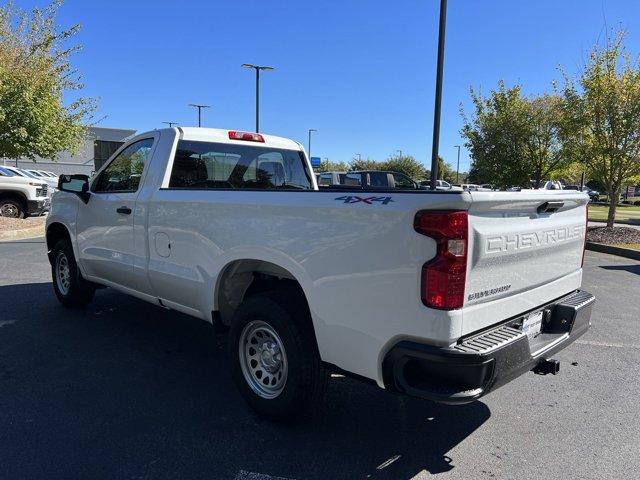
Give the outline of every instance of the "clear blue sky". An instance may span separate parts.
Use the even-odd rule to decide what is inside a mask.
[[[67,0],[58,17],[63,26],[81,22],[83,28],[78,39],[85,47],[74,59],[75,66],[83,73],[86,95],[100,98],[98,117],[107,116],[99,125],[144,130],[163,127],[161,121],[176,121],[183,125],[194,125],[197,116],[187,103],[204,103],[214,105],[204,115],[204,126],[254,130],[254,75],[239,66],[243,63],[274,65],[277,70],[263,74],[261,85],[261,131],[307,142],[307,128],[317,129],[312,146],[313,155],[348,161],[358,152],[365,158],[384,159],[400,149],[426,164],[430,163],[439,0],[339,0],[300,2],[278,0],[235,2],[200,0],[167,1]],[[634,56],[640,52],[640,0],[449,0],[440,152],[448,162],[455,163],[456,151],[453,145],[460,144],[460,102],[469,108],[469,85],[488,91],[502,78],[510,85],[519,81],[527,93],[539,93],[549,89],[553,79],[559,79],[558,65],[576,73],[591,47],[604,33],[604,25],[628,30],[627,47]],[[44,4],[44,0],[17,0],[17,5],[23,8]],[[463,150],[461,170],[467,169],[468,157]]]

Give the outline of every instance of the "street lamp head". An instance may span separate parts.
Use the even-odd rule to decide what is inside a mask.
[[[308,130],[311,134],[311,132],[317,132],[317,130],[315,129],[310,129]]]
[[[263,70],[274,70],[274,67],[268,66],[262,66],[258,65],[248,64],[244,63],[246,64],[242,64],[241,67],[250,69]]]

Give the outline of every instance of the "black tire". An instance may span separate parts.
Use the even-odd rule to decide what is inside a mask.
[[[52,276],[54,291],[61,304],[70,308],[84,307],[92,301],[95,293],[95,287],[89,282],[83,278],[78,268],[70,242],[65,239],[61,239],[55,245],[52,251],[51,258]],[[66,265],[66,274],[63,273]]]
[[[26,210],[24,206],[21,202],[17,200],[12,198],[0,200],[0,216],[12,218],[26,218]]]
[[[327,387],[329,372],[322,364],[307,306],[296,289],[286,289],[255,294],[245,299],[235,312],[229,332],[228,343],[228,351],[233,379],[247,403],[260,416],[275,421],[291,421],[301,414],[311,410],[319,403]],[[274,398],[265,398],[265,393],[259,394],[249,378],[255,379],[255,375],[243,372],[243,360],[244,350],[240,347],[243,336],[256,324],[266,324],[273,330],[284,348],[286,371],[284,383],[281,391]],[[245,341],[246,346],[252,342]],[[245,372],[248,365],[245,361]],[[257,369],[263,368],[260,364]]]

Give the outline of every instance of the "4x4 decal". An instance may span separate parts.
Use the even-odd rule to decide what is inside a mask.
[[[383,204],[383,205],[387,205],[388,203],[393,202],[392,197],[388,196],[384,197],[378,196],[365,197],[355,196],[342,196],[334,199],[335,200],[339,200],[349,204],[358,203],[362,202],[363,203],[371,205],[374,202],[379,202]]]

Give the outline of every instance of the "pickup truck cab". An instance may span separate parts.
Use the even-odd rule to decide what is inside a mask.
[[[417,189],[421,188],[416,182],[406,175],[400,172],[368,170],[366,171],[332,172],[324,172],[316,174],[317,183],[319,187],[337,187],[341,186],[350,187],[354,187],[390,189]]]
[[[303,147],[293,140],[262,134],[203,128],[169,128],[141,134],[125,143],[90,180],[84,175],[62,175],[45,228],[55,293],[62,304],[71,307],[89,304],[97,286],[107,286],[165,308],[173,309],[229,329],[228,347],[231,372],[244,398],[260,415],[277,419],[297,414],[318,402],[332,371],[345,372],[389,390],[449,404],[469,403],[528,370],[556,374],[559,365],[549,357],[587,331],[594,297],[580,289],[588,196],[570,191],[481,192],[346,188],[320,190]]]
[[[30,215],[39,215],[49,210],[50,200],[47,183],[43,181],[21,176],[10,169],[6,167],[0,166],[0,216],[16,218],[24,218]]]

